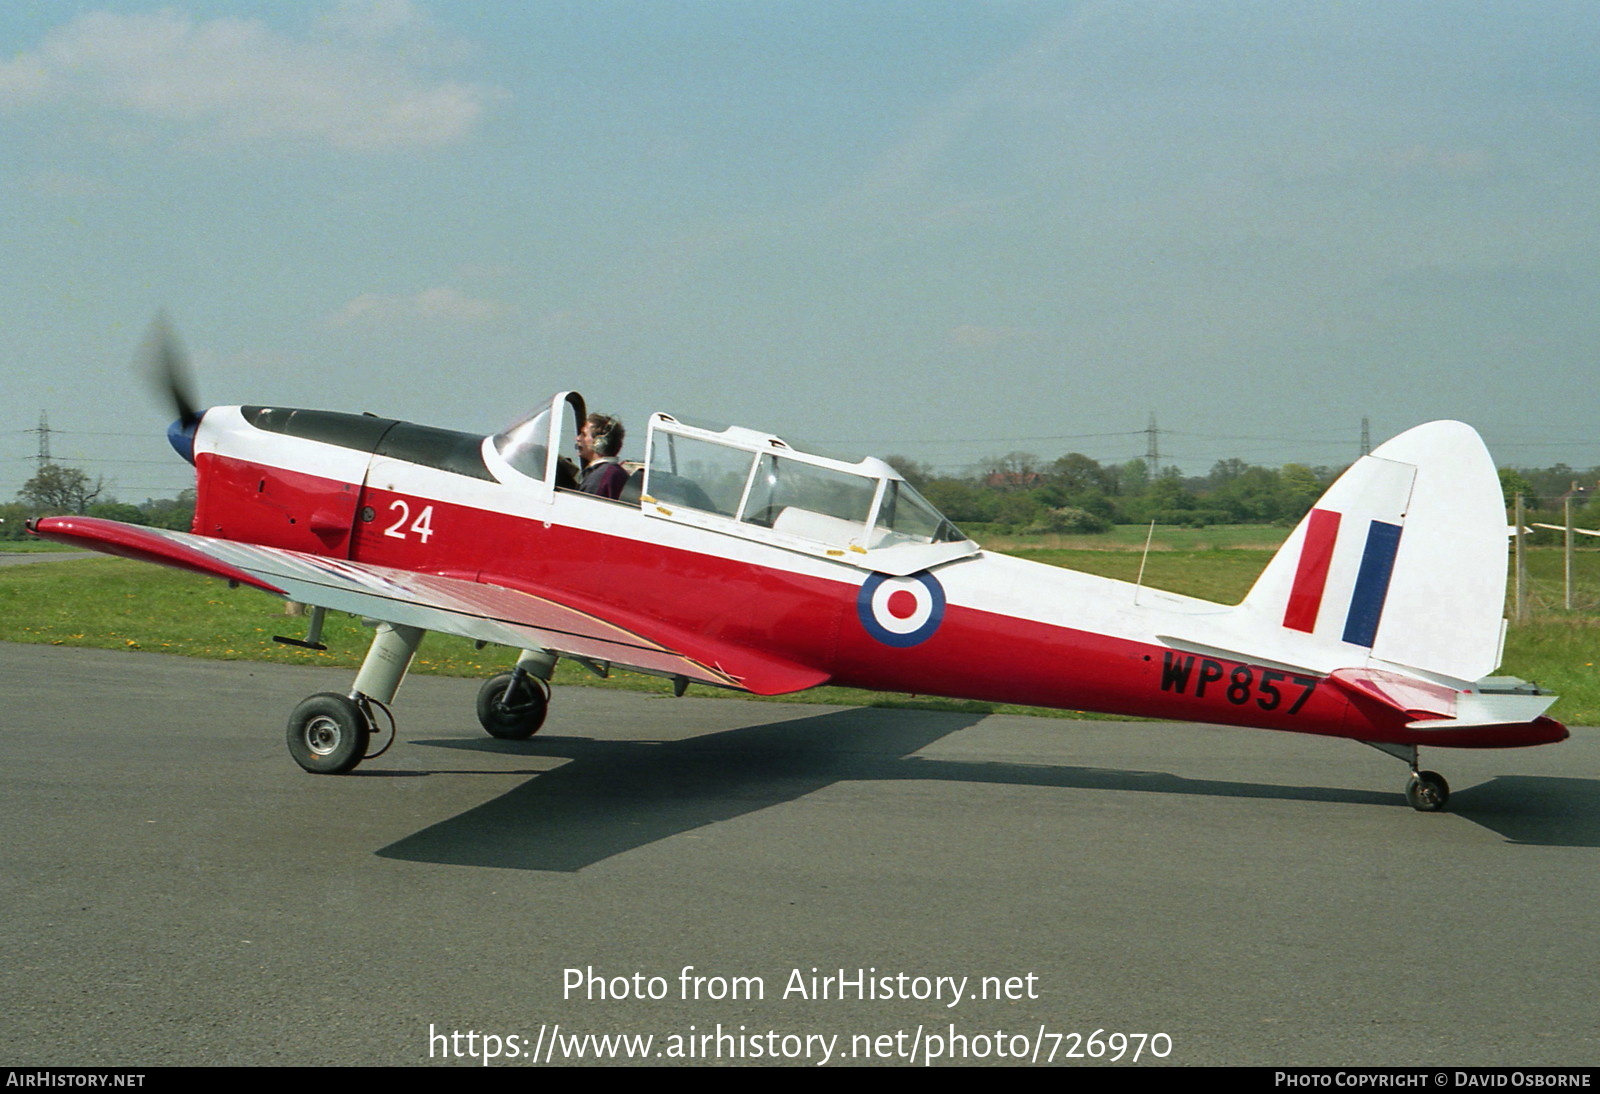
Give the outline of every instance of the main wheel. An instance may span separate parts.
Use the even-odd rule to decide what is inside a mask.
[[[318,693],[301,702],[291,715],[287,729],[287,743],[290,754],[305,771],[318,774],[344,774],[354,769],[366,755],[371,729],[366,714],[350,697],[333,693]]]
[[[1450,792],[1448,785],[1442,776],[1430,771],[1422,771],[1416,773],[1407,784],[1405,793],[1408,803],[1417,811],[1439,811],[1443,810],[1449,798]]]
[[[529,738],[543,726],[548,710],[548,693],[543,682],[534,677],[523,675],[512,694],[513,674],[505,673],[490,679],[481,688],[477,698],[477,715],[481,724],[490,735],[500,739],[517,740]]]

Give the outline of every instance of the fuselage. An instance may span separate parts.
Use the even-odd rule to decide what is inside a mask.
[[[566,604],[597,616],[624,615],[815,668],[837,684],[868,689],[1276,729],[1388,743],[1488,746],[1538,743],[1526,726],[1507,736],[1412,730],[1404,713],[1335,685],[1321,673],[1177,648],[1159,637],[1188,630],[1227,607],[975,549],[909,574],[876,569],[851,553],[795,549],[776,536],[700,513],[683,520],[681,509],[646,495],[628,502],[599,499],[520,474],[500,459],[489,439],[376,419],[352,419],[313,438],[274,426],[268,407],[209,410],[194,441],[199,501],[193,530],[198,534],[399,570],[465,579],[540,594],[559,588]],[[1546,740],[1566,734],[1552,721]]]

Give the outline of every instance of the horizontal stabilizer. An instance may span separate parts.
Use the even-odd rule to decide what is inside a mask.
[[[1377,700],[1412,718],[1448,719],[1454,724],[1459,694],[1456,689],[1381,669],[1339,669],[1330,674],[1328,680],[1348,692]]]
[[[1411,723],[1411,728],[1424,729],[1465,728],[1479,726],[1497,726],[1535,722],[1556,701],[1557,696],[1544,693],[1520,680],[1509,677],[1491,677],[1478,682],[1458,695],[1453,718],[1420,719]]]
[[[1510,677],[1491,677],[1461,690],[1386,670],[1367,668],[1335,670],[1327,679],[1350,694],[1379,701],[1409,717],[1411,729],[1462,730],[1484,727],[1509,727],[1535,722],[1557,699]]]

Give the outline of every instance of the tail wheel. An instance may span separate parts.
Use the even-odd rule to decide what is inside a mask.
[[[505,673],[491,679],[484,684],[477,697],[477,715],[481,724],[490,735],[500,739],[517,740],[529,738],[542,727],[548,712],[549,698],[548,686],[538,678],[524,674]]]
[[[291,715],[287,729],[287,743],[290,754],[304,770],[317,774],[344,774],[354,769],[366,755],[371,729],[367,714],[353,699],[334,693],[318,693],[301,702]]]
[[[1439,811],[1443,810],[1450,796],[1449,786],[1443,777],[1432,771],[1421,771],[1415,773],[1406,786],[1406,798],[1411,807],[1419,811]]]

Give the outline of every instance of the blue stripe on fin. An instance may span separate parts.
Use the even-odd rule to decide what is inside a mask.
[[[1402,530],[1401,525],[1372,520],[1346,620],[1343,641],[1371,648],[1374,642],[1389,588]]]

